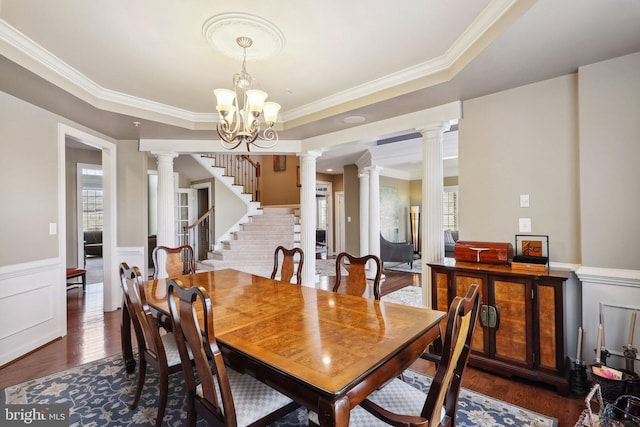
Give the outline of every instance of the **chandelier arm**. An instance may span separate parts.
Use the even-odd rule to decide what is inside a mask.
[[[259,132],[258,137],[259,139],[265,141],[272,141],[277,142],[278,140],[278,134],[276,130],[270,127],[266,129],[260,134]]]

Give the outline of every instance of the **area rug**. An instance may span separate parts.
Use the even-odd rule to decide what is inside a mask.
[[[153,369],[148,370],[141,400],[136,411],[128,408],[134,393],[136,376],[125,372],[121,356],[117,355],[44,377],[28,381],[5,389],[3,395],[6,404],[43,405],[63,404],[69,406],[69,426],[99,427],[108,426],[151,426],[155,421],[157,398],[159,393],[157,375]],[[506,426],[557,427],[557,420],[506,403],[468,390],[463,389],[460,395],[456,426],[480,426],[495,427]],[[183,426],[185,422],[183,376],[179,373],[170,376],[168,403],[163,426]],[[305,408],[300,408],[274,423],[271,427],[291,427],[306,426],[308,422]],[[405,381],[424,391],[428,390],[431,381],[430,377],[408,370],[405,374]],[[196,425],[204,427],[205,423],[201,418]]]
[[[381,300],[386,302],[390,302],[417,307],[426,307],[422,302],[422,288],[415,286],[407,286],[389,294],[382,296]]]
[[[421,274],[422,272],[422,263],[420,259],[413,260],[413,267],[410,266],[409,263],[397,264],[389,267],[385,266],[384,269],[386,270],[402,272],[407,272]]]

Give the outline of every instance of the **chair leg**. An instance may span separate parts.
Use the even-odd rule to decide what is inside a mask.
[[[164,373],[160,372],[160,383],[159,387],[160,389],[160,393],[158,405],[158,409],[156,421],[156,427],[161,427],[163,420],[167,402],[168,398],[168,373]]]
[[[146,373],[146,361],[143,356],[139,358],[138,377],[135,396],[133,402],[130,406],[130,409],[136,409],[138,403],[141,396],[141,393],[145,379]]]
[[[186,400],[187,416],[187,427],[196,427],[197,415],[195,408],[195,404],[193,395],[190,392],[187,387],[186,393],[186,397],[185,402]]]

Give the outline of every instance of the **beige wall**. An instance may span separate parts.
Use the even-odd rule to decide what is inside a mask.
[[[0,235],[0,266],[4,266],[52,258],[69,256],[58,252],[58,242],[60,234],[49,235],[49,223],[58,223],[58,124],[62,123],[117,144],[117,170],[118,246],[143,246],[146,241],[146,228],[140,225],[145,221],[146,209],[143,205],[139,210],[128,210],[132,199],[146,201],[144,189],[136,188],[135,180],[146,175],[146,162],[141,154],[137,152],[137,141],[128,141],[121,143],[0,91],[0,110],[4,112],[0,117],[0,177],[2,184],[0,188],[0,197],[3,202],[0,211],[0,222],[3,226]],[[75,216],[75,203],[64,205],[68,216]],[[84,155],[73,156],[71,160],[85,162]],[[66,193],[75,195],[75,179],[72,191],[67,187]],[[134,238],[139,229],[139,238]],[[24,245],[18,242],[31,242]],[[139,178],[133,178],[139,172]],[[28,163],[28,174],[25,167]]]
[[[57,126],[59,119],[52,114],[0,91],[0,151],[0,198],[2,205],[0,212],[0,266],[4,266],[54,257],[58,257],[58,235],[48,235],[49,223],[57,223],[58,213],[58,153]]]
[[[148,218],[147,213],[148,209],[147,192],[148,188],[147,171],[148,158],[147,153],[138,152],[138,141],[132,140],[122,140],[117,142],[117,217],[118,225],[117,236],[118,246],[125,247],[146,247],[148,236]]]
[[[514,237],[518,233],[518,218],[532,218],[532,234],[549,235],[551,262],[580,263],[580,226],[578,164],[578,96],[577,75],[572,74],[467,101],[463,103],[464,117],[459,124],[459,165],[460,239],[514,243]],[[519,197],[522,193],[530,196],[530,208],[519,208]]]
[[[640,53],[631,55],[583,67],[579,69],[580,141],[580,187],[582,264],[586,266],[640,270],[640,169],[638,165],[640,157]]]
[[[286,156],[286,171],[274,171],[273,162],[273,156],[269,155],[261,156],[262,169],[261,167],[262,177],[261,176],[262,199],[262,204],[266,206],[273,205],[298,205],[300,202],[300,191],[296,184],[296,175],[299,164],[299,158],[296,156]]]

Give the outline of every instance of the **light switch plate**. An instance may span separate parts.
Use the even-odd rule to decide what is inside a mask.
[[[57,233],[57,225],[54,221],[54,223],[49,223],[49,234],[52,235],[56,235]]]
[[[520,197],[520,207],[527,208],[529,207],[529,194],[521,194]]]
[[[531,218],[519,218],[519,232],[530,232],[532,231]]]

